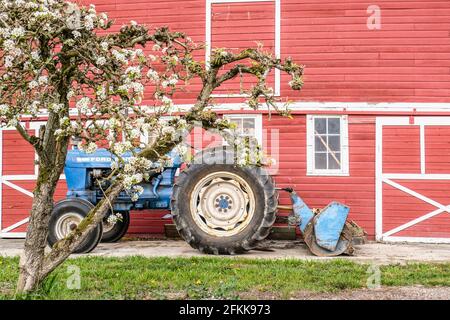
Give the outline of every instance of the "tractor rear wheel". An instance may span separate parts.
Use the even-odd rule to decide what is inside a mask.
[[[66,199],[57,203],[54,207],[49,224],[49,233],[47,239],[48,244],[51,248],[58,241],[63,239],[73,231],[83,219],[87,216],[89,212],[94,206],[88,201],[81,199]],[[88,253],[95,249],[101,239],[103,230],[102,224],[99,224],[89,233],[87,237],[73,253]]]
[[[244,252],[255,248],[258,242],[267,237],[276,218],[277,196],[274,183],[272,179],[263,168],[254,166],[240,167],[230,163],[229,152],[226,148],[215,148],[201,153],[205,161],[199,164],[195,161],[182,172],[175,183],[171,206],[173,218],[179,233],[192,247],[209,254],[235,254]]]
[[[102,237],[101,242],[106,243],[112,243],[117,242],[127,233],[130,222],[130,215],[129,211],[120,212],[121,216],[122,214],[122,219],[118,221],[114,224],[109,223],[108,220],[109,215],[106,216],[103,222],[103,233]]]

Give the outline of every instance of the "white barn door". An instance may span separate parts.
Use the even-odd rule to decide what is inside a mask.
[[[376,237],[378,241],[399,242],[413,242],[450,243],[450,117],[378,117],[376,125]]]

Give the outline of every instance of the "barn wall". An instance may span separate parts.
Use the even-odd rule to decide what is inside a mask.
[[[434,109],[434,103],[450,103],[450,0],[420,1],[408,0],[400,1],[380,0],[376,3],[381,9],[381,30],[367,30],[367,8],[373,2],[361,0],[332,1],[328,0],[281,0],[281,57],[292,56],[294,60],[306,65],[305,87],[301,93],[294,93],[288,88],[286,75],[281,78],[281,97],[285,100],[323,102],[424,102]],[[264,117],[264,129],[280,131],[281,153],[276,181],[283,186],[292,186],[301,193],[307,203],[314,207],[324,207],[331,199],[343,202],[351,206],[351,216],[373,236],[375,231],[375,114],[349,115],[350,177],[312,177],[306,175],[306,115],[298,114],[291,120],[273,117],[271,121]],[[174,30],[184,31],[196,42],[205,42],[206,0],[81,0],[85,3],[97,4],[97,10],[107,12],[111,18],[116,20],[115,30],[132,19],[155,27],[167,25]],[[273,50],[275,37],[273,33],[274,7],[269,4],[213,4],[212,15],[212,45],[241,48],[252,44],[252,40],[263,40],[266,49]],[[34,174],[33,154],[15,132],[3,131],[3,176]],[[393,132],[393,140],[405,139],[403,146],[409,146],[408,150],[398,147],[402,143],[396,143],[384,150],[386,167],[399,172],[418,169],[417,155],[415,135]],[[15,189],[2,184],[3,227],[25,217],[32,199]],[[442,161],[442,153],[447,154],[448,145],[437,138],[449,133],[444,129],[427,129],[426,134],[433,142],[426,147],[430,173],[448,173],[449,161]],[[147,212],[135,215],[130,229],[132,233],[163,233],[165,222],[161,218],[167,212]],[[177,103],[192,103],[197,95],[199,83],[194,81],[186,93],[177,96]],[[33,188],[33,181],[24,180],[13,183],[30,192]],[[240,98],[220,98],[215,101],[230,103],[244,101]],[[387,200],[386,205],[392,205],[391,213],[395,214],[397,206],[393,190],[394,201]],[[63,181],[57,194],[59,198],[64,196],[65,189]],[[395,219],[402,220],[399,213],[386,228],[394,226]],[[407,156],[411,161],[405,164],[397,161]],[[442,184],[432,188],[446,190],[447,185]],[[197,58],[204,60],[204,52],[199,52]],[[384,115],[389,115],[389,110],[379,110]],[[287,204],[286,196],[282,196],[282,203]],[[317,112],[327,112],[318,107]]]
[[[375,3],[381,8],[381,30],[371,30],[367,29],[368,7],[374,2],[357,0],[338,1],[281,0],[281,57],[290,57],[307,66],[304,91],[295,94],[288,88],[286,75],[281,78],[281,95],[286,98],[304,101],[385,102],[450,102],[450,2],[445,0],[435,1],[420,1],[408,0],[402,1],[380,0]],[[185,31],[197,42],[205,42],[206,0],[166,1],[134,0],[83,0],[84,3],[96,3],[98,11],[107,11],[117,22],[118,26],[132,19],[153,26],[167,25],[175,30]],[[273,48],[274,28],[271,24],[274,18],[274,7],[268,3],[252,3],[234,4],[212,4],[212,45],[236,48],[251,45],[255,46],[254,41],[261,41],[269,51]],[[191,92],[178,97],[180,103],[192,102],[198,89],[198,83],[190,87]],[[240,99],[226,99],[225,102],[234,102]],[[198,58],[205,58],[202,52]]]

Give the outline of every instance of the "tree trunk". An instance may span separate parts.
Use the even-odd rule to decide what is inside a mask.
[[[36,289],[37,285],[42,281],[41,270],[44,259],[44,252],[47,242],[48,227],[49,221],[53,207],[53,199],[57,182],[52,176],[56,175],[54,173],[49,176],[47,172],[54,171],[62,171],[55,168],[43,167],[41,164],[38,176],[38,182],[33,194],[34,196],[29,224],[27,230],[27,234],[23,252],[20,259],[20,274],[16,292],[22,293],[29,292]]]
[[[66,260],[75,249],[84,241],[86,237],[98,224],[102,222],[104,218],[110,209],[110,204],[113,203],[123,189],[122,181],[115,181],[106,191],[103,199],[91,210],[87,216],[70,235],[56,243],[53,247],[50,253],[46,255],[42,265],[40,276],[44,278]]]
[[[20,259],[20,273],[16,291],[19,293],[26,293],[35,290],[45,277],[41,274],[45,255],[45,248],[47,244],[48,227],[53,207],[54,194],[60,177],[63,171],[67,154],[69,142],[69,138],[62,139],[57,141],[54,133],[59,124],[59,115],[54,113],[50,113],[46,126],[41,128],[42,144],[42,148],[39,154],[39,160],[38,164],[39,170],[37,180],[36,187],[33,193],[33,200],[29,223],[23,252]]]

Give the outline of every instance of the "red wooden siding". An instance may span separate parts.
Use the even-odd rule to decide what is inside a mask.
[[[384,185],[383,190],[383,230],[388,231],[424,215],[437,209],[436,207],[416,198],[388,185]],[[448,238],[450,234],[450,215],[444,212],[438,215],[397,233],[394,236]],[[429,198],[446,205],[450,204],[450,181],[398,180],[394,181]]]
[[[410,127],[412,126],[390,126],[383,129],[384,133],[383,138],[383,173],[420,173],[420,143],[419,126]]]
[[[34,174],[34,167],[35,155],[33,147],[29,143],[24,140],[18,132],[11,130],[4,130],[3,133],[3,166],[2,175],[17,175]],[[34,132],[29,131],[30,134],[34,134]]]
[[[292,186],[310,207],[323,208],[333,200],[339,201],[351,207],[350,218],[356,220],[370,235],[374,237],[375,215],[375,118],[362,116],[349,117],[350,165],[350,177],[322,176],[306,176],[306,116],[298,115],[291,120],[276,116],[270,121],[264,116],[263,127],[268,130],[268,134],[274,130],[279,130],[280,144],[279,150],[280,154],[279,165],[279,171],[275,176],[277,184],[283,187]],[[281,194],[280,199],[281,204],[290,204],[287,194]],[[272,147],[269,143],[267,152],[271,153]]]
[[[275,51],[275,2],[257,2],[253,3],[239,3],[217,4],[212,4],[212,13],[211,48],[228,48],[236,53],[250,47],[256,47],[258,42],[264,45],[264,50],[273,54]],[[242,88],[247,89],[256,84],[255,78],[248,75],[243,75],[242,78],[238,77],[216,89],[215,93],[222,94],[239,94],[241,87],[240,83],[242,80]],[[274,71],[268,77],[268,83],[271,87],[275,86],[275,80]],[[221,72],[229,70],[232,66],[229,66]]]
[[[426,141],[425,146],[426,172],[435,174],[442,173],[446,174],[450,173],[450,128],[442,126],[432,126],[428,127],[425,127],[425,137]]]
[[[410,102],[450,102],[450,2],[446,0],[434,1],[407,0],[403,1],[380,0],[375,3],[381,8],[381,30],[368,30],[366,23],[369,16],[366,9],[374,2],[359,0],[339,1],[281,0],[281,57],[293,56],[294,60],[307,65],[304,91],[294,94],[287,85],[288,77],[282,76],[281,91],[283,97],[298,100],[313,101]],[[153,26],[167,25],[173,29],[185,31],[197,42],[205,42],[205,0],[167,1],[133,0],[83,0],[84,3],[96,3],[98,11],[106,11],[120,25],[132,19]],[[269,24],[268,9],[255,14],[254,4],[239,4],[213,5],[213,41],[219,39],[228,40],[226,34],[233,34],[239,25],[243,35],[236,34],[232,47],[237,47],[253,33],[255,41],[262,40],[268,48],[273,44],[273,34]],[[192,102],[198,89],[197,84],[190,87],[191,93],[181,95],[178,100],[183,103]],[[246,14],[233,15],[238,7],[247,9],[248,19],[239,19]],[[230,13],[228,22],[217,13]],[[270,7],[270,3],[257,3],[258,8]],[[220,24],[220,34],[214,34]],[[229,99],[225,101],[237,101],[240,99]]]

